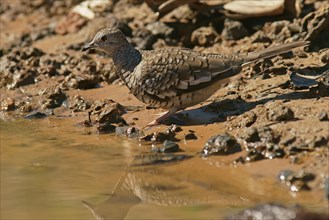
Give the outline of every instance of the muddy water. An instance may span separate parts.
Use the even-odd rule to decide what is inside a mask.
[[[290,194],[285,187],[277,183],[275,179],[262,175],[257,170],[266,169],[266,162],[254,163],[250,165],[234,167],[222,164],[220,158],[212,159],[202,159],[193,152],[186,151],[181,153],[183,159],[179,161],[154,165],[142,165],[147,161],[155,159],[142,154],[144,148],[133,141],[128,141],[112,135],[97,135],[79,126],[73,126],[75,121],[68,119],[48,118],[40,120],[0,121],[1,140],[1,219],[92,219],[96,216],[119,219],[126,218],[138,219],[171,218],[192,218],[199,219],[220,218],[244,208],[267,202],[278,202],[288,205],[298,203],[316,211],[325,211],[327,205],[324,199],[317,194],[306,192],[295,194]],[[290,165],[278,161],[272,161],[270,172]]]

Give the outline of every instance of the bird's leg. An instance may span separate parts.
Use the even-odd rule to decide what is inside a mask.
[[[157,118],[146,126],[153,126],[158,125],[167,120],[168,119],[177,112],[177,109],[175,108],[170,108],[172,109],[168,109],[170,110],[164,113],[159,114],[159,117]]]

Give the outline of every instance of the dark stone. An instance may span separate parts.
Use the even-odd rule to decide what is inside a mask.
[[[248,162],[252,162],[260,160],[265,159],[264,154],[263,156],[262,151],[255,149],[251,149],[248,153],[245,159]]]
[[[140,137],[140,141],[150,141],[154,143],[155,142],[161,143],[165,141],[165,140],[176,141],[177,141],[176,137],[176,132],[174,130],[176,129],[172,129],[168,128],[163,132],[156,132]]]
[[[153,154],[139,155],[135,157],[133,161],[132,160],[132,165],[135,166],[151,165],[164,164],[177,162],[188,159],[192,158],[193,157],[189,155],[179,154],[171,154],[169,153],[165,154],[161,154],[155,153]]]
[[[294,192],[298,192],[302,190],[308,190],[306,191],[310,190],[310,188],[305,181],[299,180],[295,180],[297,181],[293,181],[290,186],[290,191]]]
[[[221,154],[223,155],[236,153],[241,151],[241,145],[237,143],[236,139],[232,136],[228,134],[220,134],[222,135],[217,135],[212,137],[208,140],[201,153],[202,156],[209,156],[213,154]]]
[[[182,131],[182,128],[181,127],[174,124],[172,125],[171,126],[167,128],[165,132],[169,133],[173,133]]]
[[[199,138],[194,134],[196,133],[191,131],[185,135],[185,140],[195,140]]]
[[[113,125],[107,122],[99,124],[96,127],[96,129],[97,133],[101,134],[102,133],[114,133],[116,131],[116,127]]]
[[[298,179],[305,182],[313,181],[315,178],[316,177],[315,174],[308,172],[304,170],[301,170],[294,176]]]
[[[83,90],[95,88],[97,87],[100,81],[99,77],[94,75],[70,75],[66,80],[68,86],[75,89],[83,89]]]
[[[245,137],[244,137],[247,142],[255,142],[260,141],[260,137],[259,137],[257,128],[253,127],[254,128],[249,128],[246,130],[246,134]]]
[[[328,113],[323,110],[319,113],[319,120],[322,121],[328,121],[329,120],[328,115]]]
[[[241,156],[239,157],[233,161],[233,165],[244,164],[246,162],[244,157]]]
[[[180,151],[179,145],[178,144],[174,142],[169,140],[165,140],[163,143],[163,145],[160,149],[161,152],[164,153],[172,152],[176,152]]]
[[[32,112],[28,114],[23,118],[27,119],[41,119],[47,117],[48,115],[42,112],[37,111],[33,111],[35,112]]]

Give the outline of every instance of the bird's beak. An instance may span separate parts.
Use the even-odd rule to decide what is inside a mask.
[[[86,44],[85,44],[81,50],[84,51],[88,51],[86,50],[92,49],[96,47],[95,43],[91,42]]]

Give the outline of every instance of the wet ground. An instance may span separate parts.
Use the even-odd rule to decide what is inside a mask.
[[[161,158],[148,157],[142,154],[143,150],[138,144],[113,135],[97,135],[89,134],[81,127],[72,127],[73,120],[60,118],[51,118],[38,121],[22,120],[1,122],[1,219],[92,219],[92,213],[83,205],[82,200],[93,206],[98,215],[108,218],[178,218],[199,219],[220,218],[248,207],[269,201],[282,204],[293,205],[297,203],[317,212],[326,212],[327,202],[322,196],[322,192],[307,191],[296,193],[287,193],[286,186],[274,177],[281,169],[296,169],[297,167],[279,159],[249,164],[248,166],[225,166],[229,159],[224,156],[214,160],[201,158],[186,146],[182,147],[187,150],[178,155],[186,155],[175,160],[147,166],[147,162]]]
[[[1,6],[0,63],[1,189],[1,219],[25,218],[36,219],[71,219],[92,218],[93,214],[109,218],[223,218],[259,204],[275,203],[287,206],[290,212],[295,204],[301,205],[308,211],[328,215],[329,181],[328,177],[329,133],[329,105],[328,40],[329,8],[326,1],[304,1],[299,13],[283,12],[277,16],[235,19],[210,4],[206,7],[178,6],[175,10],[155,4],[162,1],[111,1],[95,11],[95,18],[86,18],[71,11],[81,1],[47,1],[20,4],[19,1],[3,1]],[[171,46],[188,47],[199,51],[229,54],[234,51],[243,53],[299,39],[311,40],[310,47],[299,48],[288,54],[265,60],[244,68],[240,75],[221,88],[207,101],[178,113],[166,124],[150,128],[144,127],[163,110],[146,106],[131,95],[118,79],[111,61],[106,55],[94,52],[82,53],[80,49],[96,31],[104,26],[119,27],[135,46],[142,49],[153,49]]]

